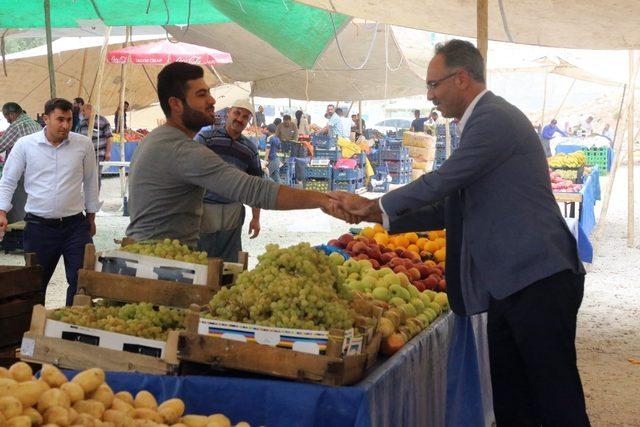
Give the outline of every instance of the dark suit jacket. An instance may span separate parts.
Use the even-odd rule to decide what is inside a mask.
[[[561,271],[569,269],[577,273],[585,273],[577,252],[577,244],[566,224],[551,190],[547,161],[537,136],[530,122],[521,111],[501,98],[489,92],[480,99],[464,127],[459,147],[438,170],[385,195],[382,199],[383,207],[389,216],[392,232],[447,228],[447,289],[452,307],[458,314],[473,314],[487,310],[489,298],[503,299],[539,280]]]

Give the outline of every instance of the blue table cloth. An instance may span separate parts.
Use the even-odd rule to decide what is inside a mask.
[[[590,235],[596,224],[595,213],[595,203],[600,200],[601,196],[600,180],[599,178],[600,174],[597,166],[592,169],[591,175],[589,175],[584,183],[581,193],[583,197],[581,214],[580,217],[580,224],[584,232],[588,236]]]
[[[143,389],[149,390],[161,401],[177,396],[184,399],[189,413],[208,414],[219,412],[226,414],[235,423],[243,420],[257,426],[355,426],[359,427],[396,426],[445,426],[445,413],[453,414],[446,425],[485,426],[482,408],[481,385],[478,378],[478,366],[473,329],[468,327],[469,318],[458,318],[449,312],[413,339],[391,358],[382,361],[359,383],[350,387],[334,387],[270,379],[222,376],[209,377],[197,376],[178,377],[123,373],[107,373],[107,381],[115,391],[125,390],[135,393]],[[452,357],[456,363],[449,371],[449,375],[456,374],[447,380],[447,357]],[[457,365],[462,359],[466,363]]]
[[[124,161],[130,162],[135,151],[138,145],[138,141],[126,141],[124,147],[125,145],[125,157]],[[121,161],[121,151],[120,153],[121,142],[113,142],[111,150],[111,161]],[[105,168],[102,172],[103,175],[108,175],[119,174],[120,168],[114,166],[108,167],[110,168]],[[129,169],[128,167],[124,170],[128,173]]]

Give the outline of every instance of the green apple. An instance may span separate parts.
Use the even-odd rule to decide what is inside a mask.
[[[378,286],[373,289],[372,294],[375,299],[381,300],[387,302],[391,299],[391,294],[387,288]]]
[[[418,313],[416,309],[412,304],[406,303],[401,307],[407,312],[407,318],[415,317],[417,314]]]
[[[379,321],[378,326],[378,330],[381,334],[384,339],[394,333],[396,328],[394,322],[394,321],[389,318],[382,317]]]
[[[420,292],[415,286],[410,284],[407,288],[408,289],[410,293],[412,298],[419,297],[420,293]]]
[[[360,274],[357,272],[353,272],[349,274],[348,277],[349,280],[360,280]]]
[[[333,264],[337,266],[341,266],[345,261],[345,259],[340,253],[336,252],[332,252],[329,256],[330,259]]]
[[[399,273],[396,274],[396,275],[400,281],[400,283],[404,288],[408,287],[411,283],[408,277],[405,273],[401,272]]]
[[[365,273],[365,276],[371,277],[375,279],[377,281],[380,277],[377,270],[373,269],[369,270]]]
[[[424,310],[425,306],[425,304],[417,297],[413,297],[412,299],[411,297],[410,304],[412,305],[416,308],[417,312],[421,312]]]
[[[393,295],[402,298],[405,302],[409,302],[411,298],[411,295],[408,290],[403,287],[399,285],[394,284],[389,287],[389,289]]]
[[[442,309],[441,305],[436,302],[433,302],[429,304],[429,308],[430,307],[438,314],[436,315],[440,315],[442,311]]]
[[[431,307],[427,307],[422,313],[430,317],[429,318],[430,323],[434,321],[438,315]]]
[[[377,283],[377,279],[368,275],[362,277],[361,282],[365,287],[366,288],[371,289],[375,288]]]
[[[399,277],[395,274],[389,274],[391,275],[387,275],[383,278],[389,283],[389,287],[393,285],[400,285],[401,283],[401,281]]]
[[[449,307],[448,297],[446,293],[442,292],[440,292],[436,294],[434,298],[434,302],[438,303],[444,309],[448,309]]]
[[[386,318],[392,321],[394,326],[394,329],[397,329],[401,324],[401,318],[399,314],[394,311],[390,310],[388,310],[383,313],[382,318]]]
[[[361,268],[361,266],[358,262],[358,261],[352,258],[348,259],[348,261],[347,259],[343,265],[347,267],[347,271],[350,273],[359,273]]]
[[[422,312],[417,315],[416,318],[422,321],[425,326],[425,328],[431,323],[430,316],[429,316]]]
[[[407,303],[400,297],[394,296],[396,297],[393,297],[388,301],[390,305],[394,306],[395,307],[399,307]]]
[[[366,260],[358,260],[358,262],[360,265],[360,271],[363,272],[373,269],[373,268],[370,261]]]
[[[362,291],[364,292],[367,289],[365,285],[362,281],[353,281],[350,287],[357,290]]]
[[[387,267],[383,267],[377,271],[380,277],[382,277],[390,274],[394,274],[392,269],[391,269]]]
[[[424,292],[422,292],[418,297],[423,303],[426,307],[432,301],[428,294]]]
[[[427,289],[422,292],[423,293],[428,295],[431,301],[433,301],[436,294],[436,292],[428,289]]]

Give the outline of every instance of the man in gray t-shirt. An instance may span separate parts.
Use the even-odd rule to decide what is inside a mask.
[[[213,124],[215,99],[211,95],[203,77],[203,69],[198,66],[179,62],[167,65],[158,75],[158,94],[161,107],[167,119],[166,124],[155,129],[140,143],[132,159],[129,180],[129,209],[131,222],[126,231],[127,236],[139,241],[166,238],[177,239],[190,246],[196,246],[203,207],[202,202],[205,188],[227,198],[253,207],[284,210],[321,208],[326,212],[344,219],[352,219],[337,207],[336,203],[325,194],[313,191],[292,189],[258,177],[249,175],[228,164],[211,150],[192,139],[202,127]]]

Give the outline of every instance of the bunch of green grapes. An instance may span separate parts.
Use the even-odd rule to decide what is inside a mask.
[[[332,328],[347,329],[353,326],[353,313],[349,306],[350,293],[339,281],[336,267],[325,254],[314,249],[307,243],[303,243],[281,250],[278,245],[267,245],[265,253],[258,257],[259,263],[255,269],[241,273],[233,287],[221,289],[210,302],[210,317],[225,320],[276,327],[318,330],[328,330]]]
[[[103,304],[92,307],[84,306],[67,307],[53,311],[49,314],[49,318],[67,323],[151,339],[165,340],[169,330],[184,329],[185,310],[169,308],[161,306],[156,309],[149,303],[139,303],[137,304],[127,304],[120,306],[105,305]]]
[[[207,265],[207,253],[203,251],[192,251],[187,245],[181,244],[179,240],[175,239],[163,239],[165,240],[154,242],[143,242],[127,245],[121,248],[123,251],[145,255],[158,257],[197,264]]]

